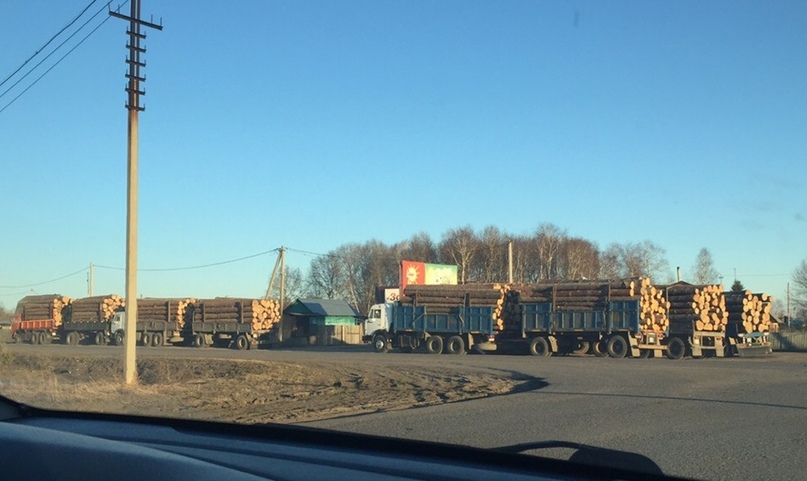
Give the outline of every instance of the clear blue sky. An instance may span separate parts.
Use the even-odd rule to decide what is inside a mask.
[[[701,246],[710,248],[727,285],[735,273],[749,288],[783,297],[792,270],[807,254],[807,9],[805,1],[324,1],[162,2],[143,0],[143,15],[163,18],[164,32],[147,31],[146,108],[140,119],[140,267],[149,268],[193,266],[242,257],[284,245],[317,253],[373,238],[392,244],[424,230],[437,240],[450,227],[495,225],[513,234],[528,233],[546,221],[600,244],[650,239],[665,248],[670,265],[690,269]],[[0,114],[0,219],[0,303],[11,308],[29,288],[13,288],[56,278],[94,264],[124,265],[126,129],[125,92],[126,22],[111,18],[50,73]],[[220,267],[170,273],[142,272],[138,290],[145,296],[261,296],[275,259],[266,255]],[[90,2],[86,0],[4,2],[0,7],[0,80],[6,77]],[[0,98],[0,109],[107,16],[104,11],[29,77]],[[34,287],[35,292],[86,296],[86,273]],[[96,293],[123,292],[123,271],[96,269]],[[292,253],[289,263],[305,270],[311,257]],[[61,36],[22,71],[36,63],[62,40]],[[2,94],[18,77],[0,87]],[[103,8],[99,1],[88,12]]]

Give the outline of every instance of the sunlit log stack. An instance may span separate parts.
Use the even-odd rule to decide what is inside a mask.
[[[663,290],[658,288],[652,284],[650,278],[642,278],[639,282],[638,292],[640,304],[640,329],[648,331],[665,332],[669,326],[668,311],[670,307],[670,303],[665,299]]]
[[[178,298],[174,299],[168,298],[146,298],[137,300],[138,308],[138,321],[161,321],[176,322],[179,328],[185,327],[186,317],[189,314],[188,307],[196,299],[188,298]]]
[[[200,300],[193,301],[193,320],[209,322],[235,322],[251,324],[253,330],[268,330],[281,319],[280,303],[276,300],[268,299],[247,299],[217,298],[216,299]]]
[[[725,292],[726,306],[728,313],[728,322],[737,324],[738,328],[738,332],[744,333],[763,332],[769,332],[771,329],[771,312],[773,299],[774,298],[764,293],[755,294],[750,291],[745,291],[741,292]]]
[[[112,293],[111,295],[99,296],[77,299],[71,302],[69,310],[70,314],[70,322],[103,322],[107,321],[117,312],[122,311],[125,305],[124,299],[120,296]]]
[[[63,316],[63,309],[71,303],[71,299],[69,297],[57,294],[51,294],[47,295],[42,295],[26,296],[17,303],[16,314],[20,316],[21,320],[25,321],[54,319],[56,326],[62,325]]]
[[[693,321],[695,330],[715,332],[724,330],[728,322],[728,313],[726,309],[726,300],[722,285],[695,285],[682,282],[665,287],[666,298],[669,304],[668,314],[671,332],[690,332],[693,328]]]

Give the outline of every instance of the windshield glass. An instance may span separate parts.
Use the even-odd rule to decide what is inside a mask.
[[[435,1],[143,2],[138,34],[131,34],[130,6],[73,0],[43,7],[39,2],[5,2],[0,9],[0,160],[4,180],[0,198],[7,233],[0,242],[0,394],[20,402],[50,408],[243,423],[297,423],[320,428],[468,445],[489,449],[547,441],[578,443],[645,455],[665,473],[701,479],[801,478],[804,472],[807,336],[807,194],[807,4],[800,1]],[[571,457],[569,446],[549,449],[511,448],[531,456]]]

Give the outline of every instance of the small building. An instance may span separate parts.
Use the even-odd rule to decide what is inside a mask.
[[[284,310],[284,315],[291,319],[292,329],[290,343],[297,345],[317,345],[324,346],[362,343],[363,325],[359,320],[364,317],[344,300],[314,299],[298,299]]]

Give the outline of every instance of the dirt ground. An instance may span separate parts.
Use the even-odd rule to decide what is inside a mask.
[[[293,423],[388,410],[397,410],[504,394],[514,391],[520,381],[481,373],[458,372],[446,367],[416,368],[409,366],[374,366],[304,365],[287,362],[209,359],[143,359],[138,362],[139,385],[132,387],[123,385],[119,358],[83,358],[43,356],[34,354],[9,354],[0,354],[0,394],[24,403],[47,408],[202,419],[241,423]]]

